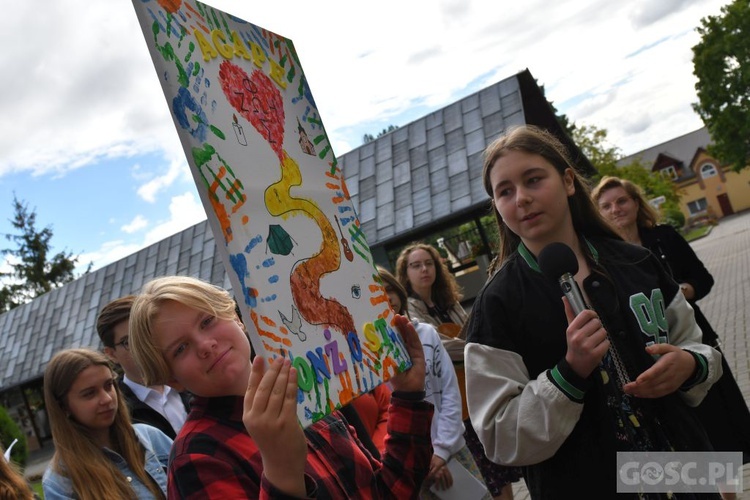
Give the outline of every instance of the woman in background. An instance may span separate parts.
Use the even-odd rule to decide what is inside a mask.
[[[460,303],[461,297],[460,289],[453,276],[446,267],[436,249],[430,245],[419,243],[415,243],[403,249],[397,260],[396,267],[398,280],[406,289],[408,296],[408,304],[412,319],[432,325],[439,331],[442,324],[455,324],[459,326],[464,325],[468,315]]]
[[[420,497],[424,499],[437,498],[430,488],[433,484],[436,490],[444,490],[452,486],[453,478],[447,463],[454,458],[473,475],[479,479],[481,475],[464,438],[464,427],[461,417],[461,398],[455,372],[435,328],[428,324],[411,319],[423,346],[426,365],[425,398],[435,406],[431,430],[433,454],[428,475],[425,481]],[[389,299],[390,305],[396,313],[409,317],[409,312],[406,291],[392,274],[379,266],[378,271]]]
[[[410,317],[414,320],[432,325],[439,332],[441,340],[452,361],[461,385],[463,416],[465,428],[464,438],[494,499],[499,500],[511,500],[513,496],[512,483],[519,480],[522,476],[521,468],[498,465],[488,459],[468,416],[465,393],[463,354],[465,342],[465,332],[463,328],[469,316],[460,303],[461,297],[460,289],[455,279],[443,262],[437,250],[429,244],[415,243],[402,250],[397,260],[396,267],[398,280],[407,292]]]
[[[102,353],[88,349],[67,349],[56,354],[47,365],[44,376],[44,389],[45,403],[49,416],[55,449],[55,453],[43,477],[44,499],[64,499],[97,500],[107,498],[158,499],[166,498],[167,475],[166,471],[172,440],[156,428],[143,424],[131,424],[130,416],[109,361]]]
[[[621,236],[628,242],[648,248],[662,263],[664,267],[679,284],[681,291],[694,310],[696,322],[703,332],[702,342],[720,351],[719,337],[703,314],[696,302],[708,294],[714,283],[714,279],[688,243],[671,225],[657,224],[658,216],[656,211],[646,200],[640,187],[630,181],[615,177],[604,176],[591,194],[602,215],[609,220]],[[713,386],[696,410],[716,451],[743,451],[743,463],[750,462],[750,412],[726,360],[722,355],[723,375]]]

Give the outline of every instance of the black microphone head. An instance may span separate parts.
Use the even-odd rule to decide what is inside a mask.
[[[550,279],[556,281],[565,274],[569,273],[574,276],[579,270],[578,261],[572,249],[564,243],[559,242],[555,242],[546,246],[539,254],[537,261],[542,273]]]

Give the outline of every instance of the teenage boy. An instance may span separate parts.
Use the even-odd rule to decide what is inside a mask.
[[[126,400],[133,422],[148,424],[158,428],[173,440],[184,423],[189,409],[189,395],[181,393],[167,385],[155,385],[149,386],[144,383],[141,373],[130,352],[129,335],[129,320],[131,309],[135,296],[129,295],[115,300],[107,304],[99,313],[96,326],[99,337],[104,346],[104,352],[115,364],[120,365],[124,373],[118,384]]]
[[[268,365],[260,355],[251,362],[251,349],[230,295],[224,290],[194,278],[173,276],[157,279],[147,284],[135,300],[131,315],[131,348],[147,383],[166,383],[190,391],[194,396],[188,419],[174,442],[170,457],[168,498],[306,498],[416,498],[429,467],[432,452],[430,434],[433,406],[424,400],[425,362],[422,348],[414,328],[406,318],[398,316],[396,321],[413,364],[412,368],[391,379],[393,391],[389,413],[389,433],[382,462],[377,460],[363,448],[350,426],[335,412],[303,430],[297,420],[297,375],[289,359],[278,357]]]

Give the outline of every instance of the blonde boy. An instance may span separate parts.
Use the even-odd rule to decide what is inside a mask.
[[[296,416],[297,380],[289,359],[276,358],[267,369],[261,356],[250,362],[251,349],[242,324],[235,312],[234,302],[228,292],[195,278],[173,276],[157,279],[147,284],[133,305],[130,324],[131,349],[147,384],[166,383],[180,390],[188,390],[195,396],[188,419],[175,440],[170,459],[169,498],[245,498],[292,497],[345,498],[354,494],[367,498],[408,498],[416,495],[428,470],[431,456],[430,432],[432,405],[424,401],[425,362],[418,336],[406,318],[398,317],[397,321],[414,366],[391,380],[394,390],[389,411],[389,434],[382,463],[377,461],[361,445],[351,429],[337,412],[302,431]]]

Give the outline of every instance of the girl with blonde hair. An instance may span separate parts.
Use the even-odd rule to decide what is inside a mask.
[[[696,303],[710,292],[714,284],[714,278],[689,244],[675,228],[667,224],[658,224],[658,214],[648,202],[641,187],[628,180],[606,175],[592,191],[592,197],[603,216],[609,220],[626,241],[648,248],[662,263],[667,272],[680,284],[681,291],[693,308],[696,322],[701,327],[703,343],[720,351],[719,336]],[[725,358],[722,357],[723,374],[696,409],[697,413],[707,432],[715,451],[742,451],[744,464],[750,462],[750,410]]]
[[[90,349],[68,349],[57,353],[48,363],[44,377],[44,396],[52,431],[55,453],[42,481],[45,499],[77,498],[83,500],[97,500],[105,498],[149,499],[166,498],[167,479],[165,470],[172,441],[158,429],[144,424],[131,424],[130,416],[109,361],[104,354]]]
[[[302,430],[297,417],[298,375],[289,357],[280,356],[268,361],[262,356],[251,357],[251,349],[244,326],[235,312],[235,302],[227,291],[195,277],[168,276],[153,280],[146,284],[133,305],[130,321],[131,348],[148,384],[168,383],[185,389],[194,395],[187,421],[177,435],[169,466],[169,498],[264,498],[268,497],[369,498],[414,498],[429,465],[431,449],[429,439],[432,405],[425,401],[425,362],[418,335],[406,318],[397,316],[395,320],[412,361],[412,368],[391,378],[392,392],[388,415],[389,429],[382,462],[370,455],[337,410]]]

